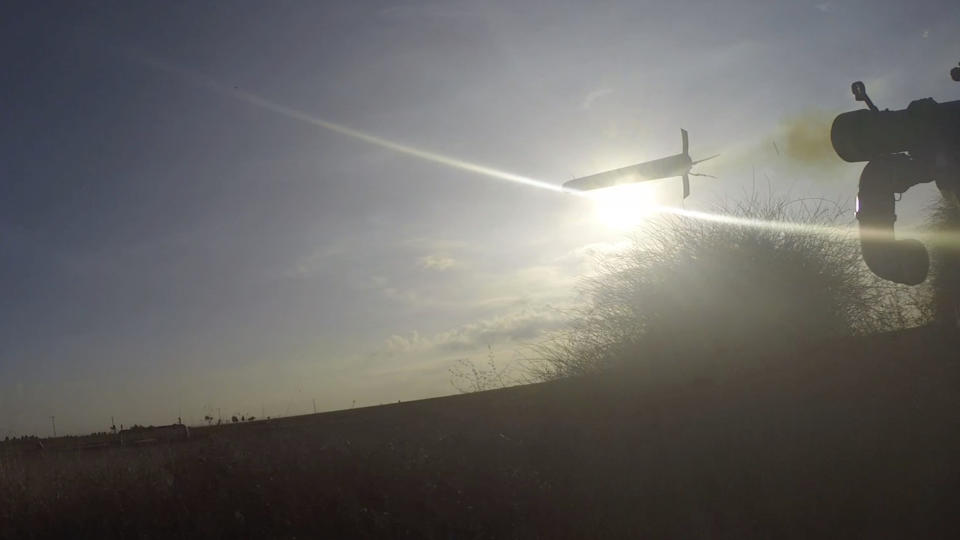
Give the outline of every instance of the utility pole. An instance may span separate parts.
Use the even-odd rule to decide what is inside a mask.
[[[317,413],[316,402],[315,397],[313,400],[313,411],[315,415]]]
[[[55,420],[55,416],[51,415],[50,417],[52,422],[53,432],[53,437],[55,438],[57,437],[56,430]]]
[[[218,414],[218,422],[222,422],[221,408],[219,407],[217,408]]]

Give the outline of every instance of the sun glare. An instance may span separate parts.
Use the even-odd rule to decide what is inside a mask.
[[[606,226],[620,230],[628,230],[641,225],[658,206],[656,186],[645,184],[630,184],[586,193],[593,202],[596,220]]]

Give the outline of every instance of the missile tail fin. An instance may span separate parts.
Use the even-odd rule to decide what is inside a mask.
[[[686,199],[690,194],[690,187],[689,176],[685,173],[682,178],[683,190],[683,199]]]
[[[716,154],[709,157],[691,162],[691,166],[700,163],[707,161],[714,158],[718,157],[720,154]]]
[[[689,147],[688,136],[688,132],[684,129],[681,128],[682,144],[682,152],[684,155],[688,155]]]

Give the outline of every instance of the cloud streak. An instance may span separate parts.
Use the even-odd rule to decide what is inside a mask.
[[[432,254],[420,258],[418,261],[419,266],[423,269],[441,271],[447,270],[453,267],[457,264],[453,258],[439,254]]]
[[[534,308],[529,307],[516,311],[468,323],[428,337],[414,331],[404,335],[395,334],[385,340],[384,349],[389,355],[419,354],[423,355],[461,353],[481,349],[488,346],[504,345],[515,346],[529,343],[552,331],[562,328],[569,322],[568,316],[561,310],[548,305]]]
[[[590,110],[596,101],[604,97],[614,93],[614,89],[604,88],[600,88],[590,92],[586,95],[581,104],[581,109],[586,110]]]

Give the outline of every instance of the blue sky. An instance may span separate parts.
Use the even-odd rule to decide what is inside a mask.
[[[754,176],[796,196],[824,196],[852,201],[860,168],[827,156],[802,162],[772,150],[797,120],[820,126],[838,112],[859,108],[849,94],[849,82],[861,78],[880,107],[901,108],[915,98],[956,99],[958,87],[946,75],[960,59],[960,6],[952,2],[836,2],[763,3],[361,2],[64,3],[7,5],[0,25],[4,114],[0,129],[0,423],[0,435],[45,431],[50,414],[67,433],[104,429],[111,414],[127,424],[195,420],[213,411],[274,415],[338,408],[452,392],[447,370],[457,358],[483,359],[490,344],[503,363],[512,362],[547,331],[563,326],[562,308],[576,302],[575,281],[590,269],[591,255],[624,241],[626,230],[609,226],[601,204],[420,159],[253,105],[249,94],[314,118],[459,160],[558,185],[569,178],[678,152],[680,126],[690,130],[693,157],[723,154],[702,167],[720,180],[695,179],[689,207],[704,208],[749,189]],[[908,193],[901,210],[904,224],[918,221],[935,192],[925,185]],[[661,204],[679,205],[679,181],[666,180],[644,189]]]

